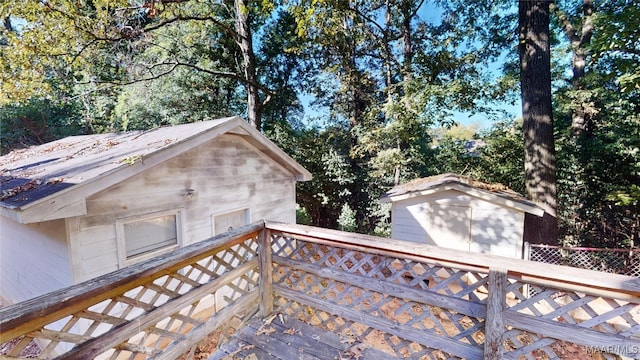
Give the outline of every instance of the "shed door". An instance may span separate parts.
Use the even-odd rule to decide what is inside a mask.
[[[473,220],[471,248],[473,252],[490,254],[515,258],[521,258],[522,246],[522,230],[519,221],[520,218],[518,214],[506,209],[474,209],[473,214]]]
[[[438,204],[430,204],[428,211],[427,238],[427,243],[448,248],[469,251],[470,247],[471,221],[472,215],[470,207],[458,205]]]

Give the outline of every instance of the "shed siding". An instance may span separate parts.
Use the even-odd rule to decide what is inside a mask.
[[[392,203],[392,237],[396,239],[430,244],[454,249],[512,257],[521,257],[523,227],[524,223],[524,213],[517,211],[453,190],[444,190],[432,194],[417,196]]]
[[[72,284],[71,265],[67,245],[64,219],[31,224],[20,224],[4,217],[0,217],[0,274],[0,301],[8,303],[20,302]],[[40,259],[47,259],[46,263]]]
[[[424,205],[421,203],[413,203],[410,201],[392,204],[392,238],[402,240],[424,243],[426,242],[426,234],[427,214]]]
[[[78,282],[98,276],[119,268],[115,220],[162,211],[180,209],[183,213],[182,244],[187,245],[213,236],[212,215],[249,207],[252,221],[263,219],[295,223],[295,177],[284,170],[272,160],[260,154],[248,143],[239,136],[227,134],[152,168],[137,176],[99,193],[87,199],[88,215],[73,220],[75,224],[71,233],[72,251],[74,258],[74,280]]]
[[[472,239],[470,250],[474,252],[521,258],[522,256],[523,237],[524,213],[511,211],[498,207],[485,209],[479,208],[473,208],[473,216],[474,220],[471,232]]]

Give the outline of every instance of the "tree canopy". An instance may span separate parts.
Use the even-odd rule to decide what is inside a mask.
[[[546,113],[552,120],[543,135],[531,133],[532,107],[526,107],[518,120],[502,111],[504,103],[516,103],[521,90],[531,93],[533,84],[517,81],[530,70],[519,63],[521,26],[517,4],[498,0],[297,0],[292,2],[232,0],[56,0],[34,1],[8,0],[0,3],[0,79],[0,133],[3,152],[73,134],[142,129],[232,115],[242,115],[314,174],[314,180],[298,185],[300,222],[381,235],[389,233],[389,208],[379,202],[379,196],[395,185],[414,178],[452,171],[490,182],[500,182],[534,199],[551,194],[548,188],[537,195],[528,191],[533,175],[525,170],[544,162],[530,157],[545,136],[548,152],[556,155],[558,239],[570,245],[635,246],[640,240],[640,111],[640,36],[636,20],[640,15],[638,3],[628,0],[560,0],[550,5],[548,13],[548,96]],[[490,128],[456,127],[466,114],[480,114],[494,123]],[[477,140],[482,145],[470,153],[466,143]]]

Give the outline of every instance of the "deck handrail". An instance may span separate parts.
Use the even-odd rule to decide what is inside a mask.
[[[575,268],[552,264],[543,264],[525,260],[508,258],[494,255],[473,253],[430,245],[384,238],[362,234],[348,233],[335,230],[325,229],[302,225],[266,221],[266,229],[302,236],[322,243],[340,243],[356,247],[362,247],[399,254],[403,256],[413,256],[443,264],[465,268],[483,269],[496,268],[506,269],[510,276],[523,278],[559,288],[597,294],[603,291],[623,294],[634,297],[640,297],[640,278]]]
[[[280,301],[287,299],[341,314],[347,318],[364,318],[367,326],[398,328],[390,332],[396,336],[406,333],[415,342],[433,341],[451,350],[457,342],[439,338],[412,323],[400,324],[388,319],[376,320],[370,315],[301,292],[283,279],[282,271],[297,271],[315,276],[319,284],[343,280],[372,293],[388,290],[406,296],[398,298],[408,306],[415,303],[429,310],[434,307],[454,313],[467,312],[486,339],[482,347],[476,350],[477,344],[458,343],[462,353],[472,359],[484,351],[484,358],[500,358],[506,340],[515,339],[506,329],[507,325],[549,337],[587,346],[616,345],[618,354],[631,354],[635,346],[640,347],[638,325],[640,314],[640,279],[626,276],[447,249],[428,245],[300,225],[259,221],[252,224],[94,279],[17,304],[0,309],[0,345],[13,340],[23,349],[32,338],[40,346],[45,343],[42,358],[56,357],[87,358],[111,349],[148,354],[147,358],[171,358],[185,352],[209,332],[230,324],[233,317],[251,316],[259,310],[263,316],[273,311],[287,311]],[[315,251],[323,247],[340,254],[345,251],[353,253],[347,263],[357,263],[360,258],[383,258],[398,262],[399,271],[412,274],[405,280],[398,274],[374,275],[369,278],[354,275],[328,263],[323,267],[292,256],[296,255],[295,246],[307,246]],[[191,309],[185,316],[185,307],[195,308],[202,297],[214,294],[216,305],[205,317],[196,317]],[[614,308],[601,314],[591,304],[584,320],[570,320],[570,312],[600,300]],[[567,297],[567,311],[563,310],[564,302],[538,314],[540,303],[556,301],[557,294]],[[605,322],[611,317],[622,317],[636,330],[619,330]],[[77,321],[95,322],[86,333],[78,334],[72,330],[79,326]],[[124,295],[140,288],[153,294],[153,299]],[[447,284],[455,282],[455,286],[469,289],[453,295],[448,293]],[[52,330],[50,324],[69,317],[76,318]],[[124,314],[115,316],[109,308],[121,304]],[[19,349],[6,353],[7,358],[20,358]],[[126,343],[133,336],[145,337],[138,343]],[[53,345],[61,342],[72,345],[62,349]],[[219,262],[225,265],[223,271],[216,270]],[[418,281],[427,268],[428,277]],[[139,312],[135,316],[128,313],[134,308]],[[551,342],[537,341],[548,348]],[[372,267],[366,262],[357,266]],[[145,347],[153,339],[154,346]],[[96,310],[97,305],[108,308]],[[102,325],[109,329],[98,331]],[[416,266],[423,270],[413,272]],[[472,294],[480,291],[480,297]]]

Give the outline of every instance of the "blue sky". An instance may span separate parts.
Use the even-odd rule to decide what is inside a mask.
[[[453,112],[454,121],[463,125],[478,124],[480,129],[485,129],[490,128],[494,120],[485,114],[475,114],[463,112]],[[328,109],[324,108],[313,107],[310,105],[313,100],[313,95],[309,94],[301,94],[300,100],[304,107],[305,111],[305,118],[304,122],[308,124],[315,123],[312,119],[328,117]],[[443,12],[431,3],[427,1],[418,12],[418,15],[423,21],[431,23],[438,23]],[[506,112],[510,118],[521,117],[521,101],[518,99],[515,104],[504,103],[491,105],[497,110],[501,110]],[[496,63],[490,66],[491,76],[498,76],[502,63]]]

